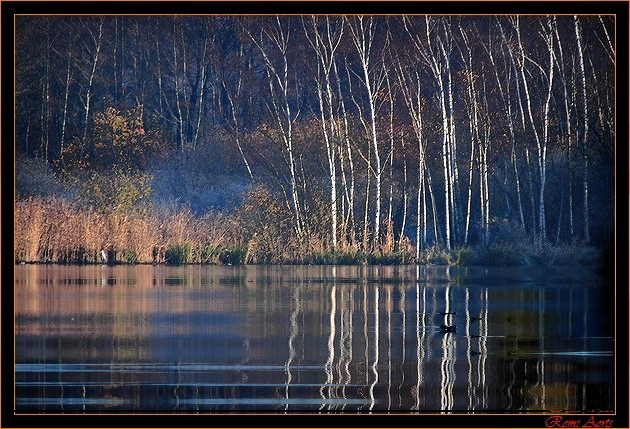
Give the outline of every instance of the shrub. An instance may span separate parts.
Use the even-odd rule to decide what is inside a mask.
[[[138,263],[138,256],[136,252],[132,251],[124,251],[122,257],[122,261],[128,264],[134,264]]]
[[[602,254],[600,250],[596,248],[588,246],[572,245],[563,245],[559,246],[545,246],[541,251],[541,256],[547,265],[596,265],[602,262]]]
[[[473,252],[471,248],[465,246],[459,248],[454,251],[454,264],[459,265],[468,265],[472,262],[473,258]]]
[[[471,264],[477,265],[500,266],[517,266],[540,265],[542,261],[540,257],[536,252],[535,248],[531,246],[516,246],[505,244],[486,248],[480,248],[476,250],[475,255]]]
[[[166,252],[166,263],[169,265],[181,265],[191,263],[193,254],[191,245],[188,243],[183,243],[181,244],[176,244],[169,246]]]
[[[216,263],[219,259],[220,254],[221,252],[220,248],[216,245],[212,244],[206,244],[203,248],[201,252],[200,259],[201,257],[201,263],[206,264]]]
[[[76,191],[69,183],[65,183],[61,175],[55,173],[53,170],[44,160],[16,155],[15,177],[16,179],[15,187],[16,193],[20,198],[25,198],[30,196],[51,197],[56,195],[61,196],[72,196]]]
[[[444,249],[437,246],[433,246],[423,251],[420,256],[420,260],[416,262],[423,264],[436,265],[448,265],[452,263],[452,257],[450,253]]]
[[[247,254],[247,248],[233,248],[231,249],[224,249],[220,252],[219,259],[221,263],[229,265],[241,265],[245,263]]]

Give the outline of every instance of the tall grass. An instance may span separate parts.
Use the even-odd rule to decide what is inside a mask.
[[[132,210],[101,213],[60,198],[31,198],[16,201],[14,252],[15,263],[75,263],[86,264],[101,263],[101,249],[107,253],[108,263],[136,264],[141,263],[166,264],[327,264],[350,265],[368,264],[391,265],[408,264],[453,265],[594,265],[602,262],[601,251],[593,247],[577,245],[549,246],[538,248],[524,243],[512,244],[498,244],[488,247],[462,247],[449,251],[437,246],[424,248],[416,260],[414,247],[408,239],[394,240],[391,227],[380,243],[368,249],[354,239],[339,237],[337,248],[333,249],[325,234],[312,234],[298,239],[293,231],[290,214],[265,191],[258,191],[248,198],[240,209],[230,215],[216,212],[197,217],[189,210]]]
[[[194,216],[188,211],[169,213],[158,213],[141,210],[103,214],[62,199],[53,198],[44,200],[39,197],[16,201],[16,211],[14,245],[16,262],[63,263],[101,263],[101,249],[108,255],[108,263],[220,263],[220,249],[232,246],[225,239],[227,235],[220,215]],[[176,257],[171,256],[179,246],[180,252]]]

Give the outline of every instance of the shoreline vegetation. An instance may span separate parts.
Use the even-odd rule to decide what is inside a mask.
[[[615,211],[614,20],[612,15],[484,16],[360,15],[328,16],[19,16],[15,23],[15,263],[111,264],[281,264],[392,265],[396,264],[536,266],[545,265],[612,265]]]
[[[496,243],[486,246],[460,246],[450,251],[438,246],[431,246],[421,250],[418,256],[407,236],[395,241],[387,232],[380,245],[372,248],[362,248],[361,244],[339,240],[337,250],[318,237],[296,240],[282,221],[283,212],[273,210],[274,202],[263,189],[259,188],[247,196],[242,206],[232,214],[214,213],[196,217],[190,210],[175,210],[159,212],[148,208],[117,212],[102,213],[61,198],[31,198],[16,201],[15,248],[14,260],[16,264],[36,263],[49,264],[102,264],[101,249],[105,252],[107,264],[154,264],[177,265],[200,264],[231,265],[255,264],[320,265],[456,265],[521,266],[604,265],[604,250],[581,243],[537,246],[524,240],[518,243]]]

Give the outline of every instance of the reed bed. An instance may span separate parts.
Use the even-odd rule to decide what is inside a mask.
[[[122,212],[99,213],[66,200],[55,198],[17,200],[15,207],[15,227],[14,246],[16,263],[60,263],[64,264],[101,263],[101,249],[106,253],[108,263],[175,263],[220,263],[221,249],[231,247],[226,239],[229,235],[224,228],[224,218],[220,215],[211,215],[196,217],[186,210],[173,213],[158,213],[147,210],[133,210]],[[181,254],[176,257],[178,248]]]
[[[101,213],[64,199],[33,197],[15,202],[14,263],[102,264],[101,251],[105,251],[107,263],[114,264],[287,264],[390,265],[413,264],[444,265],[595,265],[603,262],[601,249],[577,244],[536,248],[527,244],[480,247],[462,247],[449,251],[437,246],[424,248],[416,260],[414,247],[407,237],[395,241],[392,234],[387,234],[379,245],[367,250],[355,240],[341,237],[335,250],[324,235],[313,234],[299,239],[295,236],[289,217],[284,208],[262,191],[245,200],[242,207],[232,214],[210,213],[197,217],[189,210],[157,210],[147,208]]]

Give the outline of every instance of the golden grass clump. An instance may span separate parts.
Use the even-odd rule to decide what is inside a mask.
[[[602,252],[596,248],[582,245],[546,246],[539,248],[525,244],[512,245],[500,244],[487,247],[459,247],[450,252],[436,245],[423,249],[417,261],[414,247],[408,237],[396,238],[392,226],[388,225],[380,243],[368,248],[351,236],[341,233],[335,249],[325,231],[313,232],[298,237],[291,210],[264,188],[258,187],[246,194],[242,205],[232,214],[210,212],[198,217],[188,209],[160,211],[144,207],[140,208],[101,212],[64,199],[33,197],[17,200],[15,206],[14,258],[16,263],[47,263],[80,264],[101,263],[101,250],[106,253],[107,263],[202,264],[329,264],[348,265],[367,264],[390,265],[410,264],[447,265],[596,265],[602,262]]]
[[[228,223],[222,216],[211,214],[198,218],[187,210],[165,214],[140,210],[116,211],[101,213],[66,200],[55,198],[31,198],[16,201],[14,248],[15,263],[101,263],[101,249],[106,252],[108,263],[167,263],[168,249],[178,245],[190,249],[189,254],[182,263],[219,263],[219,251],[229,234]]]

